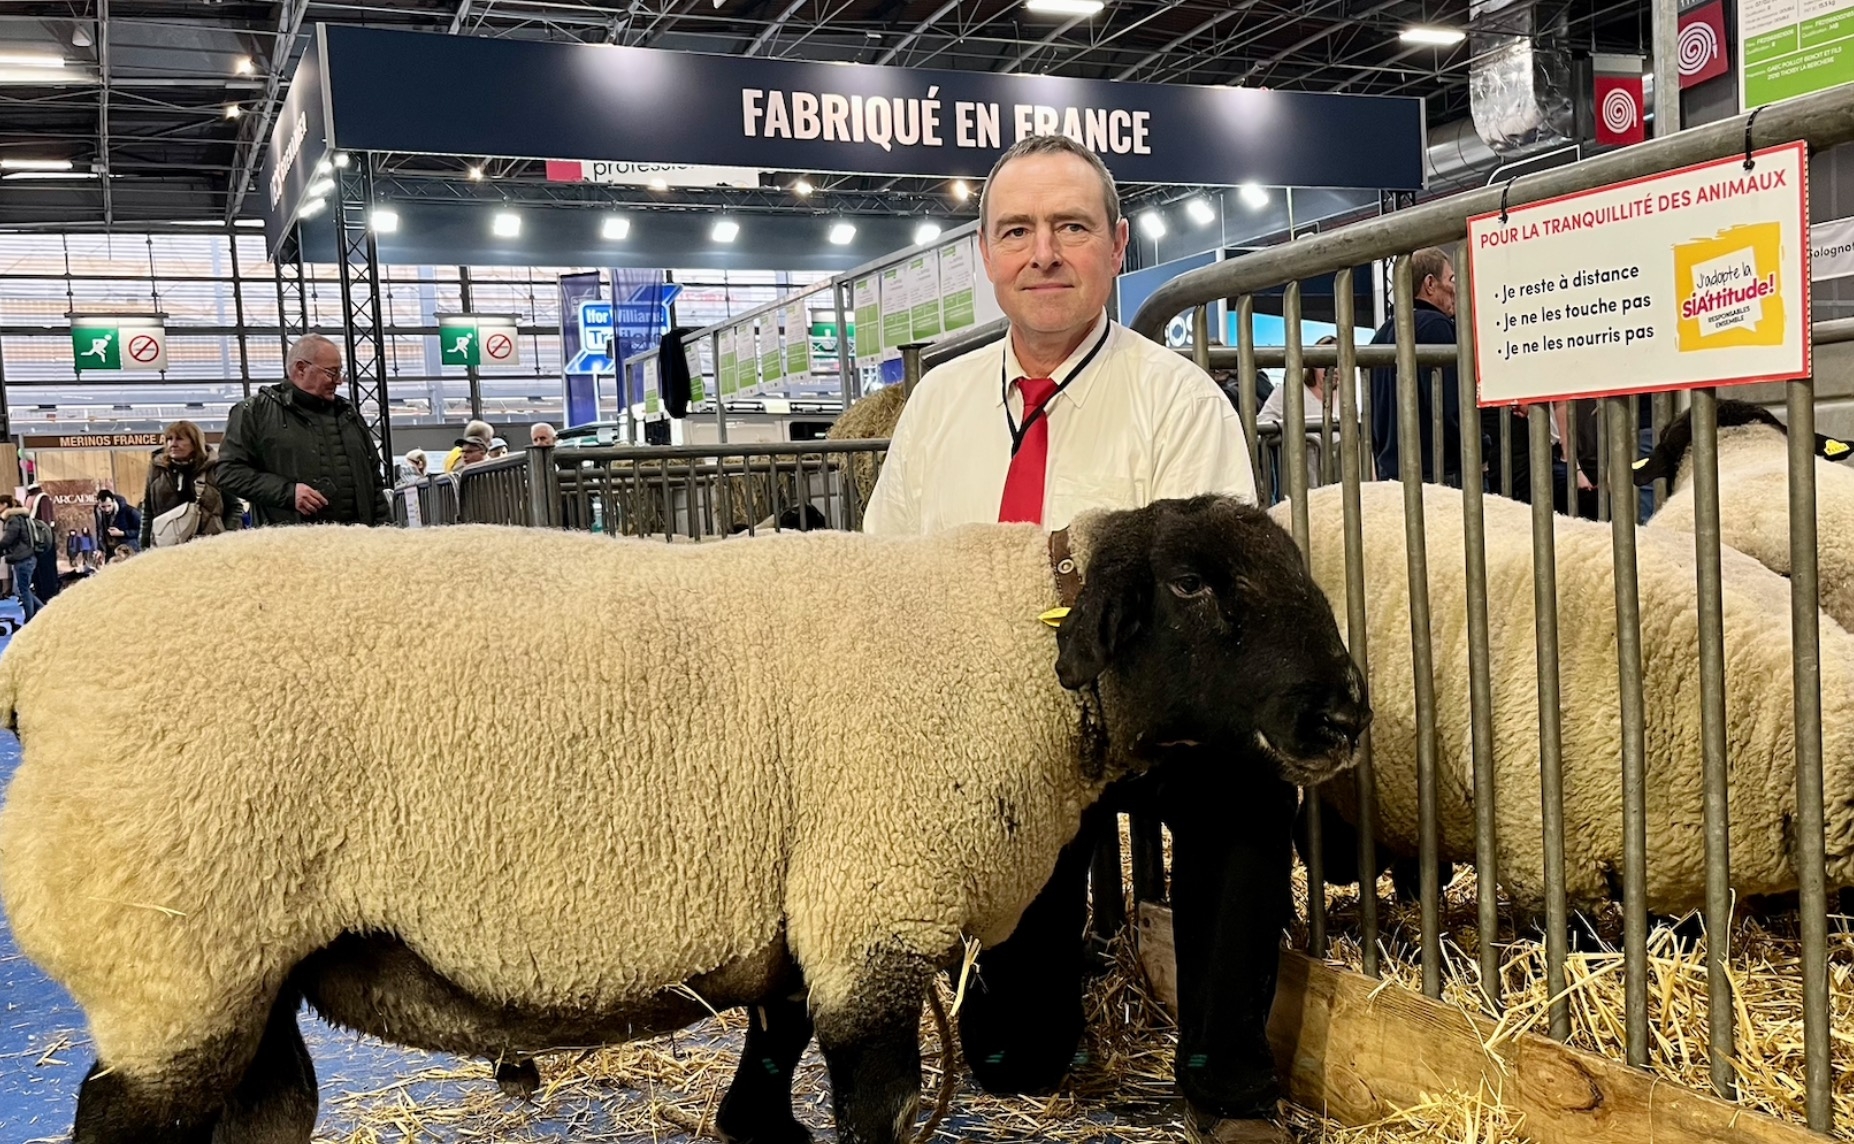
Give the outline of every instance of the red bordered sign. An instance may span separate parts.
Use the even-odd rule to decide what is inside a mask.
[[[1799,378],[1811,374],[1811,309],[1807,209],[1807,154],[1801,142],[1759,150],[1748,167],[1742,155],[1591,190],[1472,217],[1468,232],[1479,401],[1483,406],[1618,395]]]

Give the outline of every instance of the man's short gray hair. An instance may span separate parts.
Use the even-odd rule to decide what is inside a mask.
[[[1068,154],[1081,159],[1093,168],[1101,181],[1108,226],[1111,230],[1121,219],[1121,211],[1117,188],[1112,174],[1096,153],[1065,135],[1032,135],[1019,141],[1003,153],[991,169],[980,195],[981,234],[988,228],[988,202],[990,187],[1001,169],[1013,160],[1027,156],[1049,154]]]
[[[286,371],[297,362],[312,362],[316,351],[325,346],[339,350],[333,341],[323,334],[305,334],[292,344],[285,361]]]

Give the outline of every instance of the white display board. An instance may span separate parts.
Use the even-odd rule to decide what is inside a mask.
[[[860,367],[876,366],[881,362],[881,310],[878,275],[870,274],[856,279],[853,286],[853,297],[855,341],[855,362]]]
[[[1741,156],[1511,209],[1504,221],[1496,211],[1468,220],[1477,378],[1482,406],[1799,378],[1810,373],[1807,164],[1802,143],[1757,151],[1750,171]]]

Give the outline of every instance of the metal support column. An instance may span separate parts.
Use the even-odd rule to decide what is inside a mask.
[[[287,375],[288,356],[291,345],[308,331],[307,278],[301,252],[300,227],[292,226],[286,233],[273,259],[277,286],[279,321],[284,367]]]
[[[466,366],[471,415],[471,419],[483,419],[480,374],[477,366]],[[470,273],[467,266],[459,265],[460,304],[462,311],[467,314],[474,313],[472,298]]]
[[[238,243],[239,235],[234,231],[228,235],[235,315],[237,329],[236,336],[240,365],[240,374],[243,396],[248,399],[251,394],[251,379],[249,361],[248,336],[243,298],[243,281],[240,268]]]
[[[336,165],[338,203],[336,220],[346,366],[349,380],[349,397],[376,443],[386,483],[392,485],[394,472],[378,274],[377,246],[369,222],[373,198],[373,157],[370,152],[349,153],[349,163]]]
[[[3,346],[0,348],[0,442],[11,437],[9,401],[6,392]]]
[[[851,306],[853,300],[849,296],[851,282],[843,281],[835,284],[832,289],[836,325],[838,362],[841,391],[842,410],[846,413],[858,396],[860,388],[850,334],[850,319],[854,312]],[[874,337],[874,331],[862,331],[864,336]]]

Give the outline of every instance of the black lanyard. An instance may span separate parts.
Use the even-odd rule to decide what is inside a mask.
[[[1047,411],[1057,396],[1085,370],[1102,348],[1112,331],[1111,320],[1097,341],[1044,402],[1027,415],[1022,425],[1017,425],[1009,409],[1008,346],[1001,358],[1001,388],[1008,431],[1012,437],[1011,456],[1014,457],[1019,450],[1029,430],[1039,418],[1046,418]]]

